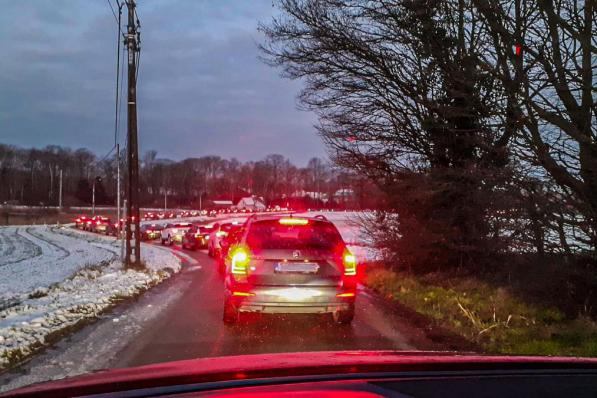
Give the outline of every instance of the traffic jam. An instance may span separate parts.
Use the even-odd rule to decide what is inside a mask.
[[[213,259],[214,268],[222,278],[225,292],[222,307],[222,319],[225,324],[237,324],[244,313],[283,314],[316,314],[328,316],[329,320],[337,324],[350,324],[354,318],[357,289],[357,261],[355,255],[351,253],[335,225],[323,215],[305,216],[277,209],[253,214],[229,214],[225,211],[196,211],[145,213],[142,218],[141,237],[143,241],[192,252],[200,250]],[[91,217],[82,215],[75,219],[74,227],[88,232],[116,236],[123,227],[123,219],[117,222],[100,215]],[[186,219],[200,216],[220,216],[216,220],[195,222]]]

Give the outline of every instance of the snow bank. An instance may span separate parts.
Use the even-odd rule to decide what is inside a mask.
[[[25,269],[32,263],[35,269],[25,272],[14,265],[11,269],[18,289],[12,289],[11,292],[19,291],[19,295],[13,295],[10,303],[0,310],[0,370],[30,354],[67,330],[83,321],[95,318],[104,311],[125,298],[134,296],[161,282],[180,270],[182,261],[169,251],[153,246],[144,244],[142,250],[142,260],[146,265],[146,271],[125,269],[119,259],[120,243],[114,238],[102,236],[68,228],[36,227],[27,231],[24,240],[18,240],[14,250],[27,251],[18,247],[26,245],[36,237],[55,244],[54,250],[63,254],[57,255],[47,247],[40,249],[42,253],[49,253],[46,263],[42,262],[46,254],[28,257],[21,254],[12,258],[21,259],[20,266]],[[24,283],[19,279],[28,274],[34,278],[34,282]],[[2,277],[12,277],[1,267]],[[35,277],[35,271],[49,274]],[[11,282],[3,280],[1,290]],[[62,277],[68,270],[72,271],[66,278]],[[93,257],[84,253],[96,253]],[[0,294],[6,293],[3,289]],[[66,261],[66,265],[60,263]]]

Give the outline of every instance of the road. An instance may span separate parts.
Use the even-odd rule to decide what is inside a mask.
[[[355,321],[349,326],[336,325],[316,316],[247,316],[239,325],[225,326],[221,320],[223,301],[223,282],[215,267],[215,262],[203,251],[191,252],[185,251],[183,270],[171,279],[152,289],[134,301],[120,305],[97,321],[87,326],[43,352],[19,368],[0,376],[0,386],[7,389],[40,381],[84,373],[99,369],[129,367],[153,363],[202,357],[277,352],[327,350],[387,350],[442,349],[443,347],[426,336],[426,332],[411,325],[407,319],[396,313],[382,300],[362,290],[357,299]],[[166,249],[181,253],[181,248],[175,247]]]

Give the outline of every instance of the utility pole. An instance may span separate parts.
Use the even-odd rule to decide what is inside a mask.
[[[95,216],[95,199],[96,183],[100,183],[102,182],[102,178],[98,176],[94,178],[92,186],[92,216]]]
[[[121,226],[120,222],[121,216],[121,186],[120,181],[121,183],[120,172],[120,152],[119,145],[117,142],[116,146],[116,150],[117,172],[117,188],[116,186],[117,193],[117,224],[117,237],[119,237],[121,232]]]
[[[135,0],[126,0],[128,15],[128,20],[127,33],[125,37],[125,42],[128,52],[128,104],[127,111],[128,121],[127,125],[128,133],[127,159],[128,163],[127,183],[126,234],[126,243],[125,264],[128,266],[137,267],[141,267],[140,245],[139,216],[139,175],[137,129],[136,79],[137,69],[137,57],[140,49],[139,44],[138,22],[135,15]]]
[[[95,186],[96,180],[95,178],[92,184],[92,216],[95,216]]]
[[[59,179],[59,210],[63,209],[62,208],[62,184],[63,178],[62,180],[63,174],[62,168],[61,170],[60,168]]]

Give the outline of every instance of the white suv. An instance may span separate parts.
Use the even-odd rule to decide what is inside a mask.
[[[161,241],[162,245],[166,244],[171,245],[175,242],[182,243],[182,238],[186,231],[193,225],[190,223],[169,223],[161,232]]]

